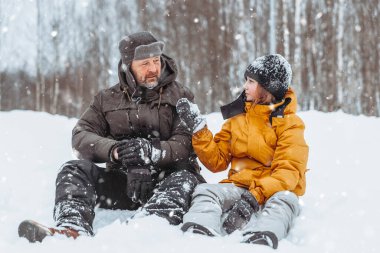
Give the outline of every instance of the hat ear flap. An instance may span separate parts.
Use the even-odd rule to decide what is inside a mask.
[[[121,67],[124,72],[127,72],[128,68],[128,65],[126,64],[122,61]]]
[[[277,99],[275,100],[281,100],[283,99],[288,88],[286,84],[277,79],[273,80],[270,80],[267,87],[263,87]]]

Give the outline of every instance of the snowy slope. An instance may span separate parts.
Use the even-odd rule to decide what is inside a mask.
[[[134,220],[127,225],[123,223],[131,212],[98,210],[94,225],[98,235],[92,238],[82,236],[76,241],[62,237],[47,238],[43,243],[30,244],[17,236],[17,226],[23,219],[34,219],[49,225],[53,225],[52,213],[54,200],[55,178],[57,171],[64,162],[74,158],[71,152],[71,130],[77,119],[69,119],[65,117],[26,111],[0,112],[0,252],[130,252],[240,252],[273,252],[269,247],[239,244],[239,233],[223,238],[209,238],[198,235],[183,234],[177,226],[170,226],[166,221],[156,217],[150,217]],[[307,194],[301,198],[303,210],[288,238],[280,242],[278,252],[306,252],[310,253],[333,252],[380,252],[377,239],[380,235],[379,200],[380,184],[378,179],[380,166],[377,162],[380,139],[380,118],[347,115],[341,112],[325,113],[312,111],[300,113],[306,124],[306,138],[310,148],[309,171],[307,175]],[[207,116],[208,123],[213,133],[219,129],[222,122],[220,113],[214,113]],[[223,178],[226,173],[210,174],[205,168],[202,172],[209,182],[216,182]]]

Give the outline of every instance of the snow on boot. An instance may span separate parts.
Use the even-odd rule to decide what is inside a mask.
[[[265,231],[261,232],[249,232],[243,235],[243,242],[247,243],[264,245],[272,247],[273,249],[277,249],[278,245],[278,241],[277,236],[273,233],[268,231]]]
[[[206,235],[212,237],[217,236],[217,233],[212,230],[205,227],[201,225],[191,222],[186,222],[181,228],[182,231],[185,232],[193,232],[191,233]]]
[[[63,227],[61,228],[49,228],[43,225],[31,220],[26,220],[22,222],[21,222],[18,228],[18,233],[20,237],[25,237],[28,241],[33,243],[37,241],[40,242],[47,236],[52,236],[56,234],[66,235],[68,237],[76,239],[79,235],[78,231],[77,231],[73,229]]]

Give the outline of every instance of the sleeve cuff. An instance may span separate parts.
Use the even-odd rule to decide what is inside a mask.
[[[202,138],[203,134],[207,134],[209,131],[207,127],[207,125],[203,125],[205,126],[199,130],[200,131],[194,132],[192,137],[196,139]]]
[[[256,185],[255,181],[253,181],[249,189],[249,190],[256,199],[257,201],[260,205],[264,204],[265,200],[265,196],[264,195],[259,187],[256,187]]]
[[[162,152],[161,147],[161,143],[159,138],[153,138],[151,141],[152,145],[151,158],[152,163],[155,164],[161,159],[161,154]]]
[[[114,163],[118,163],[118,160],[115,159],[113,155],[113,152],[116,147],[117,149],[117,143],[116,143],[111,147],[110,151],[109,156],[110,161]]]
[[[194,134],[202,129],[206,126],[206,119],[202,117],[200,121],[195,128],[194,127],[193,134]]]

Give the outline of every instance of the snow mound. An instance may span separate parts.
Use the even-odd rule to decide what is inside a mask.
[[[42,243],[31,244],[17,235],[18,224],[25,219],[33,219],[48,225],[54,225],[52,216],[55,190],[55,177],[61,165],[68,160],[74,159],[71,148],[71,131],[77,120],[45,113],[25,111],[0,112],[0,158],[1,162],[0,187],[0,252],[36,252],[40,253],[61,252],[204,252],[274,252],[269,248],[264,246],[241,244],[239,233],[223,238],[210,238],[181,232],[179,226],[172,226],[166,221],[155,216],[134,219],[126,225],[126,221],[134,212],[117,210],[113,211],[97,209],[94,227],[97,233],[95,237],[81,237],[74,241],[61,236],[48,238]],[[380,142],[380,118],[347,115],[341,112],[329,113],[310,111],[299,113],[306,125],[306,139],[310,147],[306,195],[300,199],[303,209],[288,237],[280,242],[277,252],[307,252],[311,253],[332,252],[380,252],[377,240],[380,230],[378,194],[380,190],[378,179],[380,172],[377,161],[378,151],[377,147]],[[215,133],[219,130],[223,120],[220,113],[213,113],[206,116],[209,128]],[[215,183],[226,177],[226,172],[215,174],[210,173],[204,168],[202,173],[209,183]]]

